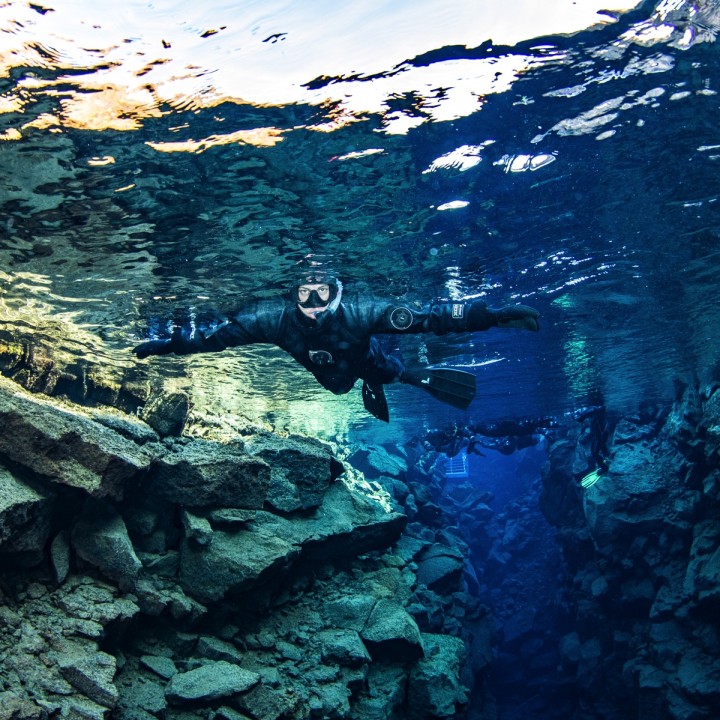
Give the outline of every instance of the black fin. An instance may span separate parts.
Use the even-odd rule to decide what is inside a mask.
[[[459,370],[447,368],[440,368],[427,370],[422,373],[406,373],[402,381],[423,389],[441,401],[459,409],[466,410],[476,395],[476,377],[471,373]]]
[[[367,381],[363,381],[362,390],[362,398],[365,409],[378,419],[389,423],[389,409],[382,384],[373,386],[369,385]]]

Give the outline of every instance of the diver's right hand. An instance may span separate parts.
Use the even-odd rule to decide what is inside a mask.
[[[509,328],[529,330],[535,332],[539,331],[539,321],[540,313],[534,308],[524,305],[518,305],[514,306],[504,306],[494,311],[497,319],[497,326],[501,328]]]
[[[152,340],[144,342],[133,348],[133,352],[138,358],[142,359],[152,355],[164,355],[172,353],[172,339],[165,339],[163,340]]]

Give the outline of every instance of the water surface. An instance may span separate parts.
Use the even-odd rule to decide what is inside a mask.
[[[419,336],[389,340],[408,361],[469,368],[478,375],[479,394],[467,415],[444,407],[407,386],[388,390],[394,421],[386,438],[403,438],[429,425],[562,413],[598,401],[622,413],[674,395],[676,382],[710,378],[718,369],[718,214],[720,142],[716,121],[720,80],[716,42],[720,13],[716,2],[604,3],[597,2],[411,3],[242,2],[127,2],[118,10],[81,0],[39,3],[5,2],[0,7],[0,333],[3,342],[24,342],[46,349],[62,362],[82,362],[93,371],[190,390],[197,410],[261,419],[279,428],[334,436],[356,431],[362,439],[386,428],[364,414],[358,392],[335,398],[273,347],[256,346],[215,355],[137,361],[129,351],[136,342],[175,319],[229,312],[249,298],[283,292],[296,266],[309,259],[337,272],[346,283],[395,298],[482,297],[492,304],[524,301],[542,312],[541,334],[501,331],[441,338]]]

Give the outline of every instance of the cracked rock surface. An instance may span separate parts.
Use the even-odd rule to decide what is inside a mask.
[[[134,720],[212,718],[268,720],[295,718],[455,717],[467,703],[469,677],[463,677],[464,641],[457,637],[447,644],[439,627],[432,631],[418,611],[417,555],[428,548],[426,541],[407,542],[407,516],[382,487],[335,459],[329,447],[311,439],[265,434],[223,441],[194,437],[162,437],[140,420],[34,396],[0,377],[0,415],[12,425],[14,436],[0,447],[0,694],[3,716],[17,720],[73,718]],[[431,679],[435,687],[431,697],[423,688]]]

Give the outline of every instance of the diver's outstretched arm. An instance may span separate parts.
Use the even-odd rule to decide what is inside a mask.
[[[433,306],[428,323],[431,330],[437,334],[444,334],[449,332],[476,331],[484,331],[493,327],[523,329],[537,332],[539,328],[539,312],[533,308],[525,305],[510,305],[493,308],[478,299],[466,302],[454,303],[438,303]]]
[[[457,332],[474,332],[488,330],[493,327],[523,329],[533,331],[539,331],[539,312],[533,308],[526,305],[510,305],[494,308],[477,299],[457,302],[435,302],[425,305],[410,303],[406,304],[372,298],[362,298],[352,304],[347,303],[345,311],[349,318],[349,327],[362,327],[372,334],[379,333],[406,334],[431,333],[441,335]]]
[[[230,347],[259,343],[275,343],[280,333],[285,310],[285,302],[262,301],[245,307],[231,317],[204,323],[187,322],[175,324],[169,337],[152,339],[144,342],[133,348],[134,354],[141,359],[153,355],[165,355],[170,354],[183,355],[208,352],[218,352]]]

